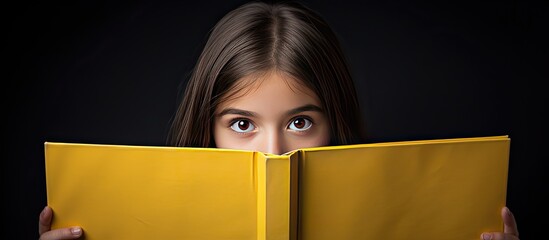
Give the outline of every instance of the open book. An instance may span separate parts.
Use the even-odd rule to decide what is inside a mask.
[[[510,143],[508,136],[483,137],[408,141],[310,148],[296,150],[283,155],[264,154],[260,152],[222,149],[89,144],[45,142],[46,177],[48,205],[54,209],[53,228],[73,226],[82,226],[87,240],[104,239],[300,239],[308,240],[331,239],[478,239],[482,231],[504,231],[500,211],[506,201],[507,178]]]

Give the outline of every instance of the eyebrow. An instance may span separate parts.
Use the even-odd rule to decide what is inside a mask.
[[[321,108],[315,105],[311,104],[308,104],[306,105],[292,109],[287,112],[288,115],[294,115],[302,112],[309,111],[313,111],[322,113],[323,112]]]
[[[233,108],[227,108],[216,115],[219,117],[221,117],[228,114],[243,115],[241,116],[253,117],[257,115],[256,113],[249,111]]]
[[[258,115],[257,113],[240,109],[232,108],[227,108],[217,114],[218,118],[228,114],[232,114],[245,116],[250,117],[254,117]],[[313,111],[322,113],[323,112],[321,108],[315,105],[311,104],[306,104],[308,105],[301,106],[287,111],[287,115],[294,115],[302,112],[309,111]]]

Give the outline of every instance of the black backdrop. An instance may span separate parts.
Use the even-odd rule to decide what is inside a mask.
[[[545,83],[547,79],[547,5],[534,1],[443,1],[431,3],[415,1],[340,1],[310,1],[304,2],[322,14],[339,35],[350,62],[359,91],[370,142],[472,136],[508,135],[512,138],[508,192],[508,205],[516,215],[522,239],[533,239],[541,233],[546,222],[547,188],[543,183],[545,161],[549,160],[546,148],[547,101]],[[44,141],[154,145],[164,145],[170,119],[175,109],[185,78],[190,71],[209,30],[222,15],[244,1],[202,1],[191,3],[172,1],[50,1],[18,3],[5,8],[7,28],[4,32],[5,73],[2,81],[5,137],[2,146],[2,211],[3,217],[2,234],[17,239],[37,239],[37,217],[46,203],[43,149]]]

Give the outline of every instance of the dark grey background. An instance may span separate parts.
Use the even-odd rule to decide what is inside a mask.
[[[532,239],[540,235],[546,224],[547,188],[543,180],[547,158],[547,91],[545,85],[548,79],[547,6],[540,1],[442,1],[429,3],[421,1],[339,1],[308,1],[304,2],[322,14],[339,35],[350,62],[363,106],[369,142],[475,136],[508,135],[512,138],[508,190],[508,205],[516,215],[522,239]],[[4,109],[4,143],[2,147],[2,211],[3,217],[2,234],[15,239],[37,239],[37,221],[39,213],[46,204],[43,147],[44,141],[154,145],[164,145],[171,116],[175,109],[185,79],[197,57],[208,32],[220,17],[245,1],[212,1],[204,0],[191,3],[180,1],[61,1],[23,2],[5,6],[4,53],[3,101]]]

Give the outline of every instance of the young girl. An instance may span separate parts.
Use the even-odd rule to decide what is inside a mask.
[[[358,101],[354,85],[338,40],[328,25],[318,14],[304,6],[294,3],[284,3],[272,4],[253,2],[244,5],[230,12],[219,21],[213,29],[190,78],[182,101],[175,115],[169,140],[171,145],[183,147],[211,147],[253,150],[276,154],[280,154],[300,148],[331,145],[360,143],[363,139],[363,134]],[[83,235],[81,227],[73,227],[51,230],[52,210],[46,206],[39,219],[40,239],[75,239]],[[505,207],[501,212],[505,225],[505,233],[486,233],[480,236],[484,239],[519,239],[514,217]]]

